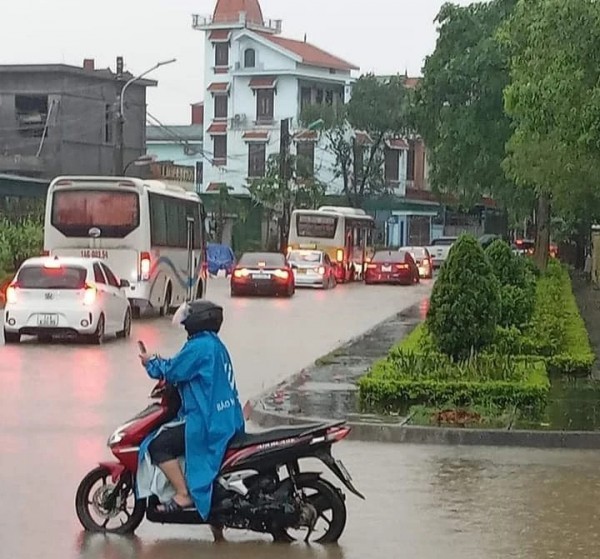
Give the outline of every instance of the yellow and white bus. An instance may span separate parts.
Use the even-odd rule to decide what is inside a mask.
[[[316,210],[296,210],[292,213],[288,243],[288,251],[305,249],[320,250],[328,254],[335,266],[337,281],[342,283],[362,279],[368,262],[374,253],[374,239],[375,223],[374,219],[362,210],[345,207],[329,206],[324,206]]]

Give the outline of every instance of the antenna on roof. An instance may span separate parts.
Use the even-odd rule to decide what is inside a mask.
[[[305,32],[304,37],[304,41],[306,44],[307,40],[307,35]]]

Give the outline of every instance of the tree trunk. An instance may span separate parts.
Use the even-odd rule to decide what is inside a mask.
[[[536,237],[534,261],[541,271],[545,271],[548,263],[550,239],[550,218],[551,214],[550,197],[547,192],[543,192],[538,196],[536,218]]]

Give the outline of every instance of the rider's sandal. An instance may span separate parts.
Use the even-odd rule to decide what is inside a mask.
[[[175,501],[175,499],[171,499],[170,501],[161,505],[164,508],[158,510],[158,512],[171,514],[174,513],[183,512],[187,508],[191,507],[184,507]]]

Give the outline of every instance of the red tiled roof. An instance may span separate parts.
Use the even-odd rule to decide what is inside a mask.
[[[224,30],[218,29],[220,30],[215,30],[210,33],[209,40],[212,42],[225,42],[229,41],[231,34],[232,33],[228,30]]]
[[[293,138],[297,141],[316,141],[318,137],[318,135],[316,131],[312,130],[305,130],[298,132]]]
[[[407,142],[403,139],[391,139],[386,142],[387,146],[391,149],[398,150],[409,150],[409,146]]]
[[[417,77],[411,77],[405,76],[403,82],[404,80],[404,86],[408,89],[416,89],[419,84],[421,83],[422,79],[423,78]]]
[[[244,133],[243,139],[247,141],[267,141],[269,137],[269,133],[266,131],[249,131]]]
[[[302,62],[307,65],[347,71],[360,69],[358,67],[319,48],[311,44],[306,42],[263,33],[259,33],[262,37],[295,54],[302,58]]]
[[[262,11],[258,0],[218,0],[215,9],[212,20],[216,23],[238,23],[240,19],[240,13],[245,12],[246,16],[246,21],[260,25],[264,25],[264,21]]]
[[[229,90],[230,84],[227,82],[214,82],[209,85],[208,90],[208,91],[212,93],[219,92],[226,92]]]
[[[270,89],[274,88],[276,83],[277,79],[276,77],[256,77],[251,79],[249,86],[253,89]]]
[[[206,192],[219,192],[223,186],[228,186],[224,183],[210,182],[206,189]]]
[[[207,132],[212,135],[223,135],[227,133],[227,124],[225,123],[212,123],[208,129]]]
[[[365,132],[361,131],[356,131],[356,141],[358,145],[368,145],[373,144],[373,141],[369,134]]]

